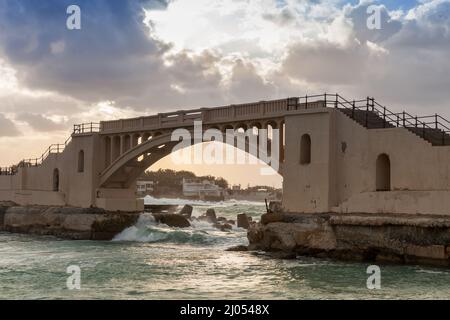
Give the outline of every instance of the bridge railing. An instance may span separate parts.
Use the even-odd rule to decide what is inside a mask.
[[[18,164],[8,167],[4,167],[0,168],[0,176],[9,175],[15,175],[20,167],[36,167],[42,164],[46,160],[49,155],[54,154],[58,154],[62,153],[70,142],[71,142],[72,136],[68,136],[70,137],[62,144],[53,144],[48,147],[40,157],[36,158],[25,159],[21,160]]]
[[[443,146],[450,145],[450,121],[437,114],[426,116],[413,116],[405,111],[397,112],[393,112],[379,103],[372,97],[367,97],[366,99],[349,101],[338,94],[324,94],[324,99],[327,107],[331,107],[351,110],[350,114],[353,119],[358,111],[364,111],[364,125],[367,127],[402,127],[407,129],[413,131],[420,136],[425,139],[432,135],[434,136],[434,144]],[[377,117],[370,117],[370,113],[375,114]],[[439,138],[440,141],[435,140]]]
[[[147,128],[165,128],[192,124],[194,120],[201,120],[205,122],[236,121],[244,120],[259,117],[275,117],[285,115],[287,112],[300,109],[320,107],[324,107],[323,95],[319,96],[312,96],[311,99],[322,96],[322,100],[310,101],[308,103],[308,98],[293,98],[242,104],[217,107],[213,108],[204,108],[166,113],[161,113],[156,115],[145,117],[108,121],[100,122],[100,132],[105,132],[143,130]]]
[[[99,132],[100,130],[100,123],[91,122],[89,123],[75,124],[73,128],[73,134],[81,134]]]

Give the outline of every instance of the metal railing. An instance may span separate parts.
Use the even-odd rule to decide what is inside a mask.
[[[324,94],[325,104],[332,107],[350,110],[350,117],[356,120],[358,111],[362,111],[364,118],[362,124],[368,128],[377,128],[400,127],[408,129],[426,140],[431,139],[434,145],[450,145],[450,121],[437,114],[426,116],[414,116],[404,111],[395,113],[377,102],[372,98],[368,97],[363,100],[349,101],[338,94]],[[371,114],[376,116],[371,116]]]
[[[59,154],[63,152],[72,139],[72,135],[100,132],[100,124],[91,122],[92,123],[88,123],[78,124],[74,125],[72,133],[63,144],[53,144],[48,147],[40,157],[28,159],[24,159],[17,164],[9,167],[4,167],[0,168],[0,175],[15,175],[20,167],[36,167],[42,164],[46,160],[49,155],[54,154]]]
[[[73,127],[73,134],[81,134],[99,132],[100,130],[100,123],[97,123],[91,122],[89,123],[75,124]]]

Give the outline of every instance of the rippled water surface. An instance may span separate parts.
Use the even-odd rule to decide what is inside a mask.
[[[143,215],[136,225],[125,230],[111,242],[81,241],[69,241],[46,237],[0,233],[0,298],[5,299],[209,299],[405,299],[413,298],[426,299],[450,299],[450,270],[416,266],[381,266],[381,290],[367,290],[367,264],[357,263],[348,263],[309,258],[301,258],[294,260],[276,260],[257,254],[224,251],[228,247],[247,243],[245,230],[235,229],[231,232],[222,232],[214,229],[207,223],[196,222],[191,228],[179,230],[162,225],[157,225],[149,215]],[[229,202],[210,204],[197,202],[194,208],[194,215],[199,215],[210,207],[214,207],[218,215],[233,218],[239,213],[245,212],[257,219],[264,210],[264,205],[257,203]],[[67,277],[66,268],[71,265],[78,265],[81,269],[81,290],[68,290],[66,284]]]

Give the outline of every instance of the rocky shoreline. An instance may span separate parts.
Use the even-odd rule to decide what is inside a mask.
[[[18,206],[13,203],[2,203],[0,206],[0,231],[19,233],[42,235],[50,235],[66,239],[79,240],[110,240],[117,234],[126,228],[136,223],[141,213],[108,212],[102,209],[90,208],[86,209],[82,208],[64,207],[30,206],[26,207]]]
[[[349,214],[305,214],[267,213],[261,217],[261,222],[250,227],[248,234],[249,245],[248,250],[253,251],[257,250],[268,252],[271,256],[279,258],[294,258],[298,256],[310,256],[345,260],[379,262],[407,264],[425,264],[443,266],[450,266],[450,217],[446,216]]]
[[[19,206],[11,202],[0,202],[0,231],[40,235],[50,235],[65,239],[78,240],[111,240],[116,235],[137,222],[142,212],[129,213],[125,212],[109,212],[102,209],[92,208],[59,207],[37,206]],[[186,228],[191,226],[192,221],[196,220],[205,221],[222,231],[231,231],[234,225],[247,229],[251,225],[256,223],[244,214],[238,215],[237,220],[229,220],[223,217],[217,217],[214,209],[209,209],[202,215],[198,217],[192,217],[193,206],[185,205],[179,213],[165,212],[156,212],[152,214],[156,222],[165,224],[171,227],[180,228]]]

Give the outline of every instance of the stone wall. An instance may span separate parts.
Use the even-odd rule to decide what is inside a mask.
[[[52,235],[63,238],[78,240],[111,240],[114,236],[135,223],[139,217],[139,213],[130,213],[110,212],[100,209],[89,209],[65,207],[45,207],[33,206],[29,207],[13,206],[0,206],[0,231],[44,235]]]
[[[417,263],[450,266],[450,218],[446,216],[400,215],[373,215],[355,214],[349,215],[327,214],[282,214],[278,213],[263,217],[262,222],[252,227],[248,232],[249,250],[261,250],[282,253],[289,256],[304,255],[363,261],[406,263]]]

